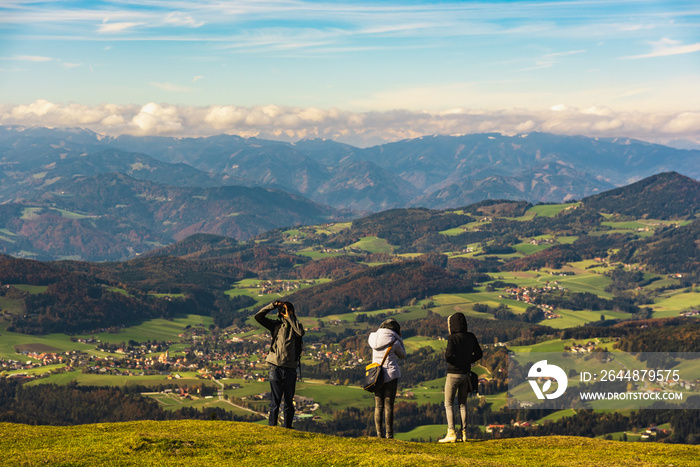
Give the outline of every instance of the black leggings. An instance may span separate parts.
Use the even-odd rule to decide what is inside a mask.
[[[397,391],[398,378],[383,384],[379,390],[375,392],[375,412],[374,416],[377,436],[381,438],[386,434],[386,438],[393,438],[394,403]],[[386,422],[386,432],[384,430],[384,419]]]

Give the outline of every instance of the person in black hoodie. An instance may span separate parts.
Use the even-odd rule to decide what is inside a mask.
[[[269,364],[269,376],[271,391],[270,409],[268,422],[270,426],[276,426],[282,400],[284,397],[284,425],[287,429],[292,427],[295,410],[293,403],[297,377],[297,367],[300,356],[300,342],[305,333],[304,328],[298,320],[292,303],[276,301],[259,310],[254,319],[272,334],[271,346],[266,360]],[[274,309],[278,310],[277,320],[273,320],[265,316]]]
[[[466,442],[467,436],[466,432],[467,424],[467,395],[472,391],[470,380],[471,364],[482,358],[483,352],[474,333],[469,332],[465,315],[460,312],[448,317],[448,328],[449,336],[445,356],[448,366],[445,387],[445,407],[448,424],[448,431],[446,437],[438,441],[442,443],[454,442],[460,439]],[[458,400],[462,431],[459,437],[455,429],[453,405],[456,394]]]

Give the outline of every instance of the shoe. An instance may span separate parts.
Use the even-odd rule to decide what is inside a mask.
[[[466,431],[465,430],[462,434],[462,441],[466,443],[468,440]]]
[[[450,429],[448,429],[447,435],[443,438],[437,441],[440,443],[452,443],[456,442],[457,438],[457,436],[454,430]]]

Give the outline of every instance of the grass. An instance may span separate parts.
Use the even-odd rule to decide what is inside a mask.
[[[385,253],[389,254],[392,253],[395,247],[391,245],[384,239],[379,238],[375,236],[370,237],[365,237],[361,239],[357,242],[351,245],[350,244],[350,248],[355,248],[366,251],[372,253]]]
[[[446,425],[425,425],[417,427],[405,433],[396,433],[395,437],[400,440],[405,441],[422,441],[426,442],[431,441],[436,441],[445,436],[447,430]]]
[[[79,350],[86,351],[94,349],[94,345],[88,345],[70,341],[70,337],[64,334],[52,334],[43,336],[29,335],[11,332],[6,331],[7,323],[0,323],[0,358],[25,361],[31,359],[23,355],[16,354],[16,347],[21,346],[28,348],[35,346],[38,348],[53,348],[57,351]]]
[[[317,260],[327,258],[340,256],[346,253],[342,252],[326,252],[314,251],[310,249],[305,249],[295,253],[300,256],[304,256],[312,259],[313,260]]]
[[[423,347],[429,347],[437,351],[444,351],[447,345],[447,341],[438,339],[419,336],[414,336],[404,340],[404,344],[407,350],[407,351],[414,352],[418,350]]]
[[[0,461],[4,465],[26,466],[42,464],[80,466],[146,466],[237,465],[288,465],[292,466],[335,465],[381,465],[413,466],[428,463],[436,465],[527,466],[579,466],[602,465],[611,466],[700,465],[700,447],[654,443],[627,443],[576,437],[545,437],[476,441],[446,445],[435,443],[414,443],[397,440],[390,441],[373,438],[344,438],[296,431],[247,423],[211,421],[177,421],[161,422],[147,421],[59,427],[0,424]]]
[[[203,384],[210,386],[215,384],[207,380],[198,379],[192,374],[187,375],[183,373],[185,377],[177,380],[168,380],[166,376],[158,375],[130,376],[95,374],[85,374],[79,371],[73,371],[48,376],[50,377],[35,380],[27,384],[31,385],[50,384],[65,385],[74,381],[82,386],[104,386],[121,387],[133,385],[152,386],[157,386],[163,384],[176,384],[186,386],[193,386]]]
[[[366,407],[374,405],[374,395],[357,386],[330,385],[321,381],[313,380],[305,380],[297,383],[295,394],[311,398],[325,408],[335,412],[351,407]],[[264,390],[269,391],[269,383],[265,383],[268,387]]]
[[[6,311],[12,314],[17,314],[24,313],[24,305],[22,300],[18,299],[9,299],[5,297],[0,297],[0,311]]]
[[[179,334],[183,332],[188,325],[194,327],[202,325],[207,329],[213,322],[212,318],[196,315],[186,315],[169,320],[161,319],[157,319],[146,321],[144,323],[121,330],[117,333],[100,333],[93,336],[103,342],[118,344],[132,340],[139,342],[145,342],[149,340],[166,341],[176,342],[180,340]],[[84,335],[83,337],[90,337],[90,335]]]
[[[17,289],[23,291],[27,292],[31,294],[37,294],[44,293],[48,286],[37,285],[21,284],[9,284]]]
[[[654,311],[654,318],[663,318],[677,316],[679,315],[680,311],[693,307],[697,308],[700,304],[700,293],[694,292],[688,293],[676,293],[659,300],[651,307]]]

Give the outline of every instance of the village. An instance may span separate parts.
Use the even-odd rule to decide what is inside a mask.
[[[516,287],[506,288],[503,293],[498,297],[508,299],[519,301],[536,306],[543,311],[545,319],[552,319],[561,318],[561,315],[555,313],[555,308],[553,305],[543,304],[539,304],[535,305],[536,296],[543,294],[566,291],[566,288],[562,287],[555,280],[554,285],[545,284],[547,285],[540,287]]]
[[[172,398],[176,398],[182,402],[218,396],[235,406],[256,412],[270,396],[268,391],[249,396],[233,397],[223,396],[223,390],[241,388],[234,380],[265,382],[267,371],[266,357],[270,339],[266,335],[247,334],[250,329],[239,329],[216,336],[208,335],[203,327],[193,327],[180,334],[180,342],[160,342],[108,344],[95,338],[76,338],[77,343],[95,345],[94,352],[72,350],[63,352],[53,352],[27,349],[21,351],[16,359],[0,359],[0,372],[8,372],[11,379],[29,380],[43,378],[60,373],[77,372],[88,375],[135,377],[152,376],[163,376],[162,389],[157,393]],[[304,349],[304,355],[315,364],[324,364],[326,368],[354,369],[364,362],[355,351],[342,351],[336,347],[320,343],[311,343]],[[319,404],[311,398],[295,395],[298,418],[313,418],[313,412],[319,408]],[[186,345],[181,351],[170,353],[170,347]],[[202,380],[202,384],[191,384],[192,377]],[[185,379],[190,382],[183,384],[178,381]],[[203,384],[208,380],[216,384]]]

